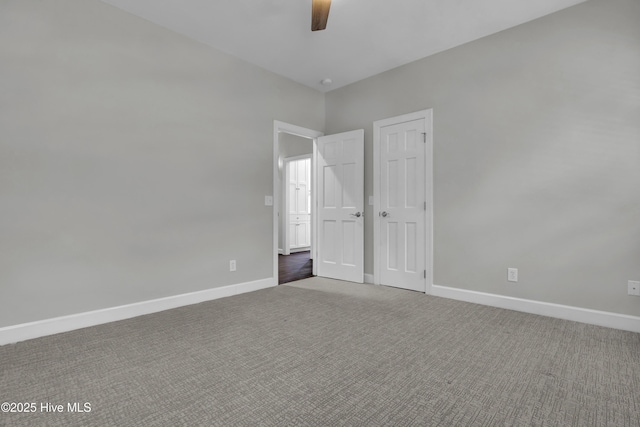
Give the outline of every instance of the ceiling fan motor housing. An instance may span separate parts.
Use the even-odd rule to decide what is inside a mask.
[[[324,30],[326,27],[330,8],[331,4],[331,0],[312,0],[312,19],[311,30],[313,31]]]

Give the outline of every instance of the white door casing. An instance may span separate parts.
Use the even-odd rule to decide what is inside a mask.
[[[314,265],[317,264],[317,275],[342,280],[363,283],[364,271],[364,129],[320,137],[317,141],[318,153],[317,182],[318,251]]]
[[[403,288],[423,292],[429,291],[432,281],[431,219],[432,195],[430,110],[374,122],[374,211],[376,215],[374,227],[374,283]]]

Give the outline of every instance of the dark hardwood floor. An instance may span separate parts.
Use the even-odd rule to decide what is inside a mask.
[[[281,255],[278,256],[279,266],[279,284],[286,283],[312,277],[312,261],[310,258],[310,251],[293,253],[287,256]]]

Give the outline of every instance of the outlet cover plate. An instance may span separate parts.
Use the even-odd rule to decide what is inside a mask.
[[[628,295],[639,296],[640,296],[640,281],[633,281],[629,280],[628,283]]]
[[[517,282],[518,280],[518,269],[516,268],[510,268],[506,269],[508,270],[507,280],[510,282]]]

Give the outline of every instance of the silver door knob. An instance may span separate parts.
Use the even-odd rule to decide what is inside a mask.
[[[363,215],[359,212],[354,213],[356,214],[350,214],[351,216],[355,216],[357,218],[361,217]]]
[[[384,211],[380,213],[380,216],[385,217],[387,217],[389,214],[385,211]]]

